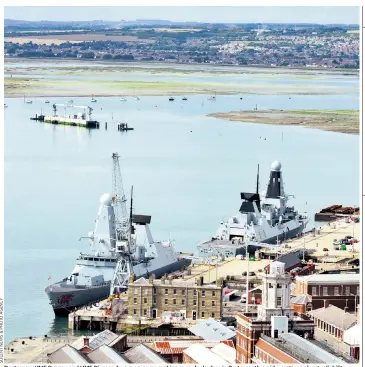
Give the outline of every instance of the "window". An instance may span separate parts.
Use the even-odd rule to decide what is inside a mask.
[[[334,287],[334,295],[337,296],[339,295],[339,287]]]
[[[143,315],[146,316],[147,316],[147,309],[144,309],[143,311]]]
[[[156,288],[153,288],[153,294],[156,295]]]
[[[177,290],[175,289],[173,289],[173,294],[176,295],[177,294]]]
[[[147,298],[144,298],[144,302],[146,305],[147,301]]]
[[[205,290],[202,290],[202,297],[205,297]]]
[[[168,289],[165,289],[165,295],[168,295]]]
[[[176,299],[173,299],[173,304],[176,305]]]
[[[277,307],[281,307],[282,305],[282,297],[277,297],[276,306]]]
[[[269,283],[269,288],[273,288],[273,284],[271,283]]]
[[[277,284],[277,288],[280,289],[282,288],[282,284]]]
[[[328,288],[327,287],[323,287],[323,296],[328,296]]]
[[[135,315],[137,315],[137,310],[135,308],[133,311],[134,316]]]
[[[202,306],[205,306],[205,301],[203,299],[202,304]]]
[[[185,289],[182,290],[182,295],[185,296]]]
[[[212,307],[215,307],[216,305],[216,301],[212,301]]]
[[[148,288],[144,289],[144,295],[148,295],[148,289],[146,289]]]
[[[168,299],[165,299],[165,305],[168,305]]]
[[[182,300],[181,304],[184,305],[185,305],[185,299],[182,299]]]
[[[215,314],[214,311],[211,315],[212,318],[215,318]]]
[[[205,313],[203,311],[201,314],[201,318],[204,318],[205,317]]]
[[[351,287],[347,286],[345,288],[345,295],[348,296],[350,295],[350,288]]]
[[[156,297],[153,297],[153,304],[156,304],[157,300]]]
[[[137,295],[138,293],[138,289],[136,288],[134,288],[134,295]]]
[[[360,295],[359,286],[357,286],[356,295],[360,296],[358,295]]]
[[[196,306],[197,302],[195,298],[193,301],[193,305]]]
[[[216,292],[214,291],[212,291],[212,297],[215,297],[216,296]]]
[[[134,304],[137,304],[137,298],[134,298]]]
[[[312,296],[317,296],[317,288],[316,287],[312,287]]]

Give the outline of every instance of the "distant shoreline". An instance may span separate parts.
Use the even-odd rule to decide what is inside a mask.
[[[360,76],[360,72],[358,69],[332,68],[314,67],[316,68],[302,67],[276,66],[264,65],[243,65],[221,64],[208,64],[198,63],[194,64],[177,62],[164,62],[152,60],[148,61],[144,60],[134,60],[130,61],[122,60],[86,59],[76,58],[75,59],[69,58],[56,58],[20,57],[14,57],[4,56],[4,63],[11,61],[18,62],[33,61],[31,60],[53,63],[53,62],[62,63],[91,63],[111,65],[148,65],[155,66],[159,65],[168,67],[169,66],[185,66],[195,68],[193,67],[215,68],[224,67],[242,69],[248,68],[249,69],[257,69],[264,70],[262,69],[275,70],[302,71],[310,73],[321,72],[326,72],[329,74],[356,75]]]
[[[238,122],[269,124],[275,125],[298,126],[343,133],[359,135],[360,125],[360,116],[358,110],[273,110],[265,110],[261,111],[235,111],[224,113],[215,113],[209,114],[206,116]]]

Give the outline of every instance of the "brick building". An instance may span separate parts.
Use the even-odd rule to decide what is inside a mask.
[[[311,307],[313,310],[324,307],[325,303],[330,304],[342,309],[355,312],[358,304],[359,304],[360,290],[360,274],[314,274],[312,275],[296,277],[296,285],[293,294],[297,296],[304,295],[308,295],[311,300]]]
[[[288,323],[288,331],[297,333],[297,334],[311,338],[314,331],[314,322],[309,319],[305,319],[295,316],[294,310],[290,307],[291,275],[285,272],[285,264],[280,262],[274,262],[270,264],[270,269],[262,277],[262,302],[258,307],[257,313],[240,313],[237,317],[236,346],[237,353],[236,358],[236,363],[253,363],[252,359],[254,355],[254,346],[262,334],[269,336],[272,332],[273,318],[279,319],[284,317]]]
[[[187,281],[179,279],[173,279],[164,277],[156,281],[152,275],[148,280],[141,278],[135,281],[131,279],[128,289],[128,307],[129,317],[133,317],[139,319],[146,319],[150,318],[155,319],[159,318],[167,320],[194,320],[212,318],[220,320],[222,315],[222,298],[223,281],[218,279],[218,285],[207,284],[203,284],[203,277],[201,277],[195,282]]]

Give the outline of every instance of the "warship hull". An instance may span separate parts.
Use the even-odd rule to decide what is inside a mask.
[[[110,295],[110,282],[100,286],[89,287],[77,286],[72,286],[62,281],[46,287],[45,291],[56,316],[66,316],[77,308],[105,299]],[[166,274],[181,270],[181,268],[190,264],[191,260],[187,259],[182,259],[157,269],[152,269],[148,270],[146,266],[146,272],[138,274],[137,278],[143,277],[147,278],[154,273],[157,279]]]

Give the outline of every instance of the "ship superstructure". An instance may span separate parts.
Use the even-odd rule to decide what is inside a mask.
[[[191,260],[178,257],[171,242],[154,242],[149,226],[152,217],[144,215],[133,215],[132,210],[132,199],[130,213],[126,212],[126,200],[123,189],[119,166],[119,158],[118,154],[113,154],[113,194],[103,194],[100,199],[100,204],[94,230],[85,237],[79,238],[89,240],[90,251],[80,253],[76,260],[76,264],[71,274],[62,280],[49,286],[45,290],[56,315],[60,316],[65,315],[77,308],[96,301],[107,298],[111,293],[123,291],[128,285],[129,278],[132,272],[138,277],[148,277],[151,273],[158,277],[179,270],[190,264]]]
[[[285,195],[281,166],[281,162],[276,161],[272,163],[269,181],[266,191],[259,193],[259,174],[257,174],[257,183],[256,192],[252,193],[248,192],[241,193],[241,198],[243,201],[237,214],[229,218],[227,222],[222,222],[215,237],[198,245],[199,256],[210,256],[212,249],[227,257],[234,256],[245,253],[246,244],[250,244],[248,248],[253,250],[265,246],[262,244],[273,244],[279,246],[280,242],[295,237],[303,232],[308,222],[308,216],[297,212],[294,207],[287,205],[290,195]]]

